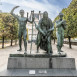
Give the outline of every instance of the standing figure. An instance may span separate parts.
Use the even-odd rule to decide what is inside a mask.
[[[31,22],[31,23],[35,20],[34,19],[32,16],[32,21],[29,20],[28,18],[24,17],[24,10],[20,10],[19,14],[20,12],[20,16],[16,15],[13,13],[15,9],[19,7],[20,6],[16,6],[11,10],[11,14],[16,18],[17,18],[18,22],[18,26],[19,28],[18,32],[19,44],[19,50],[16,51],[21,51],[22,49],[21,45],[22,43],[22,35],[23,37],[25,50],[24,54],[26,54],[27,50],[27,32],[26,27],[27,21]]]
[[[60,19],[56,21],[56,29],[57,33],[56,31],[57,41],[57,49],[59,54],[62,54],[59,52],[62,52],[61,47],[62,49],[64,38],[64,31],[66,27],[66,22],[67,21],[63,20],[63,14],[61,13],[59,13],[59,17]]]
[[[40,20],[38,25],[37,26],[35,22],[34,21],[35,25],[35,26],[38,31],[36,45],[37,43],[37,54],[39,51],[38,52],[39,48],[39,47],[44,50],[47,51],[48,54],[52,54],[52,50],[51,41],[51,36],[54,29],[53,24],[50,18],[48,18],[48,13],[45,11],[43,14],[43,18],[41,19]]]

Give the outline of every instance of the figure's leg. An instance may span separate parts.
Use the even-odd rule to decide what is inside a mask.
[[[62,33],[61,38],[61,48],[62,48],[64,40],[64,37]],[[62,49],[61,52],[63,52]]]
[[[26,37],[27,39],[27,33],[25,29],[23,33],[23,34],[24,46],[25,50],[24,54],[28,53],[27,52],[27,42]]]
[[[27,43],[26,39],[24,39],[24,42],[25,52],[24,52],[26,55],[27,51]]]
[[[52,54],[53,53],[51,43],[51,39],[50,35],[47,39],[48,45],[47,46],[48,50],[48,54]]]
[[[57,39],[57,49],[59,54],[62,54],[60,53],[61,51],[61,34],[58,34]]]
[[[19,32],[18,36],[19,40],[19,50],[16,51],[21,51],[22,49],[21,44],[22,46],[22,35],[20,34],[23,34]]]

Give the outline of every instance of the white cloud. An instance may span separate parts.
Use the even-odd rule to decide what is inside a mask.
[[[30,12],[30,10],[34,10],[35,12],[42,11],[40,12],[48,11],[49,15],[49,16],[53,21],[54,19],[58,14],[61,10],[61,8],[56,5],[54,5],[48,2],[48,0],[41,0],[44,2],[39,2],[36,0],[2,0],[2,2],[3,2],[15,5],[15,6],[18,5],[22,8],[23,6],[25,9],[25,10]]]

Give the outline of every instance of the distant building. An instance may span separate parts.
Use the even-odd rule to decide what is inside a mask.
[[[43,12],[42,14],[39,10],[39,13],[34,13],[35,21],[37,25],[39,21],[43,16]],[[29,40],[31,40],[32,30],[32,24],[28,22],[27,25],[28,30]],[[36,40],[37,34],[38,32],[36,28],[35,29],[35,25],[33,25],[33,40]],[[29,19],[32,20],[32,15],[30,15]]]

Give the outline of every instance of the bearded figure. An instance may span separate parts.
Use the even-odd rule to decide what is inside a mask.
[[[37,54],[39,51],[39,47],[44,50],[49,54],[50,54],[54,53],[52,51],[51,40],[53,32],[54,29],[53,24],[50,18],[48,18],[48,13],[45,11],[43,14],[43,18],[41,19],[40,20],[37,26],[35,22],[34,21],[35,25],[35,26],[38,31],[36,44],[37,46]]]

